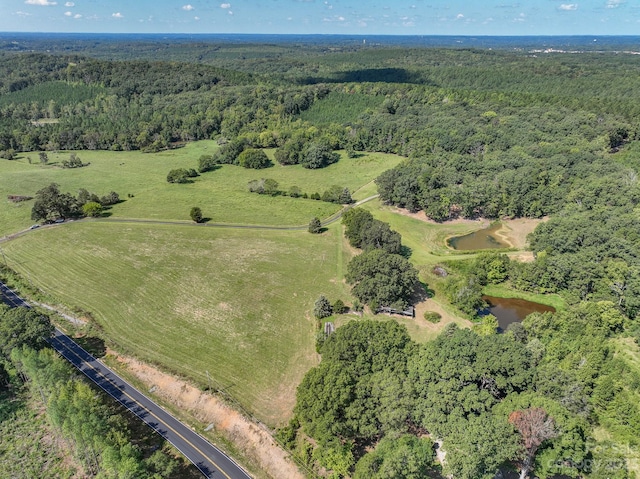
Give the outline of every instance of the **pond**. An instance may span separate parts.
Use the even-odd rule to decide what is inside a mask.
[[[508,248],[511,246],[500,238],[497,233],[502,227],[502,223],[495,223],[486,228],[482,229],[463,236],[449,238],[446,243],[455,250],[469,250],[492,249]]]
[[[482,298],[489,306],[479,314],[485,314],[489,313],[493,315],[497,318],[499,327],[499,332],[504,332],[511,323],[520,322],[528,315],[535,312],[556,312],[555,308],[543,304],[516,298],[501,298],[483,295]]]

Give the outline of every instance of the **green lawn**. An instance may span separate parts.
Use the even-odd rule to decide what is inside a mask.
[[[193,184],[170,184],[166,182],[167,173],[174,168],[196,168],[199,156],[213,152],[218,147],[214,141],[202,141],[188,144],[183,148],[152,154],[135,152],[79,151],[78,156],[90,166],[77,169],[63,169],[58,166],[61,161],[68,158],[69,152],[49,153],[49,166],[39,165],[37,153],[22,154],[19,160],[10,161],[0,160],[0,197],[4,199],[0,204],[0,236],[22,230],[33,223],[30,219],[31,201],[15,204],[6,200],[7,195],[34,195],[37,190],[53,182],[59,183],[62,191],[75,193],[82,187],[101,196],[113,190],[125,201],[111,209],[112,218],[129,218],[183,220],[188,221],[191,207],[200,205],[205,216],[216,222],[242,224],[277,225],[305,225],[314,216],[325,218],[339,210],[337,205],[306,199],[297,199],[286,197],[268,197],[247,192],[247,183],[252,179],[272,178],[279,182],[281,189],[286,190],[296,185],[309,194],[316,192],[321,193],[332,185],[346,186],[353,192],[368,184],[381,173],[397,164],[402,159],[396,155],[374,153],[351,159],[342,154],[339,162],[321,170],[307,170],[297,165],[284,167],[278,165],[262,170],[251,170],[229,165],[196,178]],[[33,164],[29,164],[27,157],[31,157]]]
[[[365,204],[363,208],[370,210],[375,217],[390,224],[391,228],[399,232],[402,236],[402,243],[411,249],[411,262],[419,269],[432,266],[442,261],[469,257],[468,254],[456,252],[446,246],[446,237],[462,235],[483,227],[481,223],[436,223],[424,221],[398,213],[396,209],[382,205],[378,199]]]
[[[149,225],[96,222],[78,222],[38,230],[2,245],[10,266],[32,280],[34,284],[66,304],[81,307],[93,313],[105,336],[119,351],[128,352],[206,385],[208,370],[217,386],[224,389],[267,424],[282,424],[290,415],[295,399],[295,389],[306,371],[318,361],[315,351],[315,321],[312,315],[313,304],[320,294],[346,301],[350,298],[341,276],[342,265],[341,228],[335,225],[322,235],[312,235],[304,231],[272,231],[205,228],[195,225]]]

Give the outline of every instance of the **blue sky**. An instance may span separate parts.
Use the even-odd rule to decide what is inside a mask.
[[[537,0],[533,1],[491,0],[217,0],[0,0],[0,31],[151,33],[297,33],[347,34],[455,35],[640,35],[640,0]]]

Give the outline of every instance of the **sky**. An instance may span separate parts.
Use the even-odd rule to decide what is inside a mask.
[[[434,35],[640,35],[640,0],[448,0],[149,0],[0,0],[0,32],[84,32],[107,33],[210,33],[355,34]]]

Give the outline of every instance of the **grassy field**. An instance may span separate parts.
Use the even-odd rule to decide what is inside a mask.
[[[221,228],[203,228],[193,225],[145,225],[96,222],[92,223],[72,223],[38,230],[3,245],[9,265],[66,304],[79,306],[91,312],[109,340],[119,349],[193,379],[203,386],[207,384],[206,370],[210,373],[216,387],[224,389],[267,424],[280,424],[291,412],[295,398],[295,388],[306,371],[316,363],[315,342],[315,321],[310,313],[318,296],[323,293],[332,299],[348,300],[347,290],[341,279],[342,242],[341,229],[335,225],[322,235],[311,235],[306,232],[240,230]]]
[[[196,168],[198,158],[203,154],[209,154],[218,147],[214,141],[202,141],[188,144],[183,148],[152,154],[134,152],[80,151],[77,155],[90,166],[77,169],[63,169],[58,166],[61,161],[68,158],[69,152],[49,153],[49,166],[40,166],[37,153],[22,154],[19,160],[10,161],[0,160],[0,197],[5,198],[9,195],[34,195],[36,191],[52,182],[58,183],[62,191],[75,193],[82,187],[101,196],[113,190],[125,201],[113,207],[110,212],[113,218],[131,218],[181,220],[189,221],[189,212],[192,206],[200,206],[205,216],[215,222],[243,224],[276,225],[305,225],[314,216],[324,218],[336,212],[340,207],[329,203],[285,197],[268,197],[247,192],[247,183],[253,179],[272,178],[279,182],[280,189],[287,190],[292,186],[298,186],[306,193],[322,192],[333,185],[349,187],[352,192],[369,183],[382,172],[392,167],[402,159],[398,156],[374,153],[351,159],[342,154],[339,162],[321,170],[308,170],[296,165],[284,167],[278,165],[259,171],[228,165],[199,177],[191,184],[170,184],[166,182],[167,173],[174,168]],[[22,230],[32,224],[30,213],[33,202],[29,201],[15,204],[4,199],[0,204],[0,236]],[[27,157],[31,157],[33,164],[29,164]]]
[[[391,228],[401,233],[403,244],[411,249],[411,262],[422,271],[442,261],[470,257],[464,253],[459,253],[447,247],[446,238],[453,236],[463,235],[486,226],[484,222],[460,222],[436,223],[424,221],[398,213],[396,209],[382,205],[378,199],[363,205],[363,208],[370,210],[375,217],[390,224]]]

